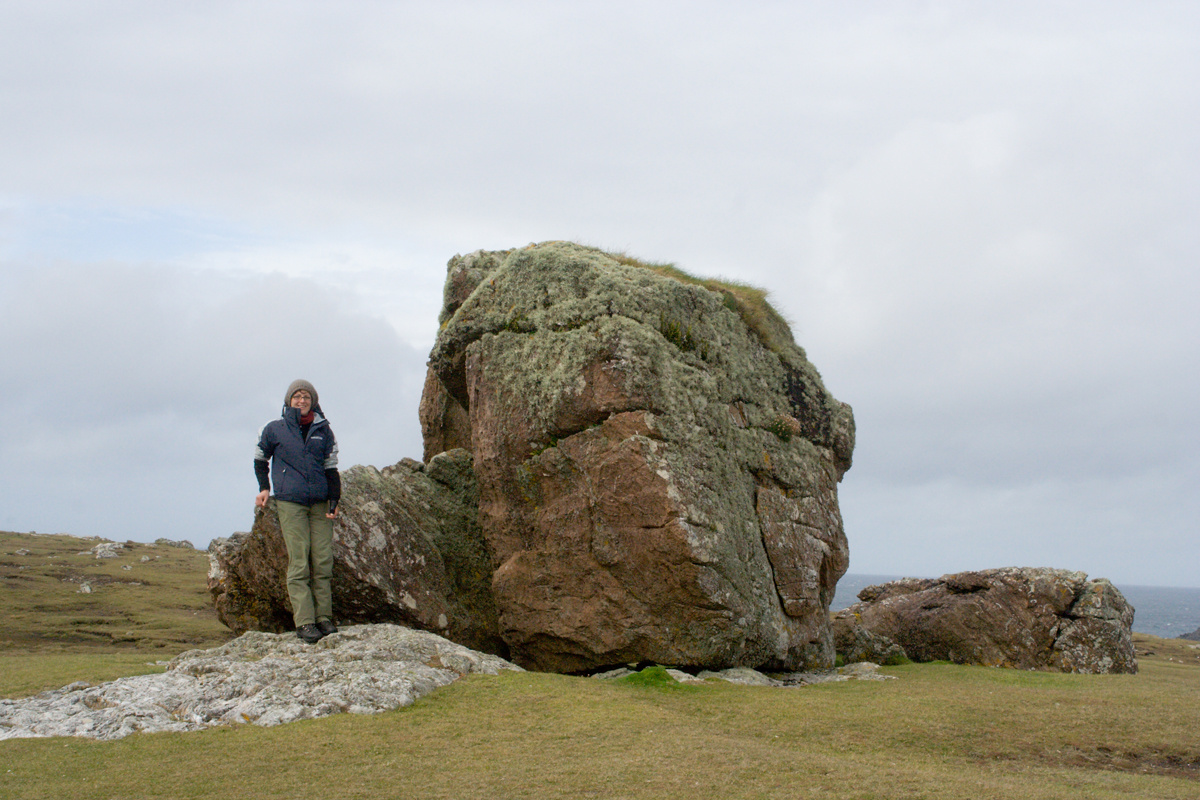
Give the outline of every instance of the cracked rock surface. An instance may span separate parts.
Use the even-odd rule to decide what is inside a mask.
[[[173,659],[165,673],[122,678],[93,687],[77,683],[24,699],[0,700],[0,739],[51,736],[78,736],[108,740],[138,732],[191,731],[219,725],[247,723],[269,726],[345,712],[367,714],[411,705],[416,699],[469,673],[498,674],[500,670],[520,668],[495,656],[473,651],[436,635],[389,624],[352,626],[308,646],[292,635],[250,632],[216,649],[187,651]]]
[[[492,584],[501,635],[515,662],[540,670],[582,672],[638,660],[712,669],[743,667],[789,670],[832,667],[833,647],[827,611],[837,581],[848,566],[848,550],[837,500],[837,484],[850,466],[854,439],[853,412],[829,393],[782,319],[765,303],[730,285],[695,280],[570,242],[548,242],[510,251],[477,252],[450,260],[439,335],[431,352],[421,416],[427,459],[446,447],[470,448],[479,489],[479,523],[492,557]]]
[[[950,574],[937,579],[904,579],[863,589],[858,595],[860,602],[836,613],[834,623],[839,646],[848,661],[857,658],[859,643],[870,637],[875,652],[894,642],[914,661],[946,660],[956,663],[1080,673],[1137,673],[1131,628],[1135,612],[1117,588],[1104,578],[1089,580],[1086,573],[1059,569],[1012,567]]]

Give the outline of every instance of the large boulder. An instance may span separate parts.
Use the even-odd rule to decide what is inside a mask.
[[[858,595],[860,602],[836,613],[834,623],[838,642],[863,641],[862,630],[878,642],[895,642],[914,661],[948,660],[957,663],[1081,673],[1135,673],[1137,669],[1131,632],[1134,610],[1107,579],[1088,580],[1086,573],[1044,568],[1005,568],[947,575],[937,579],[904,579],[866,588]]]
[[[459,449],[440,454],[425,465],[408,459],[382,470],[358,465],[342,473],[343,494],[334,531],[333,601],[336,618],[342,623],[389,622],[413,626],[443,635],[468,647],[503,654],[491,592],[491,566],[486,544],[476,521],[477,491],[470,452]],[[211,542],[209,585],[220,620],[238,634],[251,630],[282,632],[294,628],[286,588],[287,553],[273,501],[257,513],[252,531]]]
[[[675,271],[576,245],[554,241],[514,251],[472,253],[449,263],[443,312],[420,410],[427,460],[446,447],[470,447],[479,488],[479,523],[489,548],[500,635],[517,663],[538,669],[571,672],[636,661],[716,668],[743,666],[790,670],[832,665],[834,652],[827,607],[849,560],[837,499],[837,484],[851,463],[854,429],[851,409],[830,396],[783,321],[754,290],[711,282],[704,286]]]

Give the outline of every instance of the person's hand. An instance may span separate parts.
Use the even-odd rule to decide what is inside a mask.
[[[337,516],[337,509],[335,509],[335,510],[326,514],[326,517],[331,520],[336,518]]]
[[[255,506],[261,508],[265,507],[266,504],[269,497],[269,490],[264,490],[257,494],[255,501]]]

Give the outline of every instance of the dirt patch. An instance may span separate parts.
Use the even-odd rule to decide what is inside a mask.
[[[1077,767],[1186,778],[1200,781],[1200,751],[1184,752],[1166,752],[1155,750],[1137,752],[1103,747],[1084,749],[1069,747],[1051,756],[1047,761]]]

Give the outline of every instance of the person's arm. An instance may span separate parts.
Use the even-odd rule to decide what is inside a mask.
[[[339,471],[335,468],[325,469],[325,474],[328,486],[328,511],[327,515],[330,519],[336,516],[341,493],[341,483]]]
[[[323,466],[328,486],[328,510],[327,517],[334,518],[337,512],[337,508],[341,494],[341,485],[340,474],[337,469],[338,463],[338,446],[336,438],[330,428],[329,433],[330,443]]]
[[[269,462],[255,458],[254,461],[254,470],[260,491],[254,500],[257,507],[264,507],[269,496],[270,492],[269,467]]]
[[[256,496],[255,501],[256,507],[265,507],[270,494],[269,461],[274,449],[268,438],[268,424],[262,430],[254,451],[254,469],[260,491]]]

